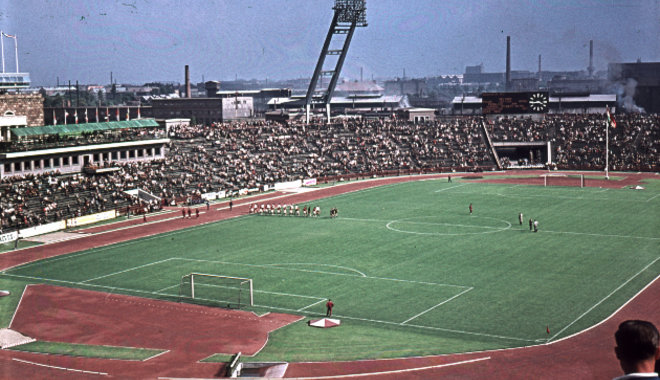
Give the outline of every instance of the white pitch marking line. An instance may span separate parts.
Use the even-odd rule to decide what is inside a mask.
[[[595,308],[614,294],[631,281],[636,277],[658,261],[660,260],[660,256],[654,260],[639,271],[611,292],[597,303],[590,308],[573,321],[566,326],[551,337],[549,341],[554,339],[556,337],[590,312]]]
[[[459,334],[478,336],[508,340],[528,342],[535,342],[535,339],[529,339],[514,337],[492,334],[450,329],[446,328],[429,326],[410,324],[402,325],[398,322],[378,320],[342,315],[333,315],[333,317],[344,319],[354,320],[375,323],[389,325],[418,328],[422,329],[447,332]],[[264,308],[271,310],[279,310],[287,312],[296,312],[295,309],[255,304],[254,307]]]
[[[422,315],[433,310],[434,309],[458,297],[464,294],[473,289],[473,287],[471,287],[467,289],[442,302],[424,311],[410,318],[405,321],[401,322],[401,325],[405,324],[410,321],[417,318]]]
[[[254,267],[265,268],[272,268],[282,270],[297,271],[332,275],[353,277],[360,278],[381,280],[419,284],[442,286],[450,286],[454,287],[467,288],[467,286],[457,285],[453,284],[437,283],[419,281],[399,279],[367,276],[365,277],[347,273],[339,273],[307,270],[281,267],[282,263],[277,266],[274,266],[270,264],[252,264],[229,262],[198,259],[175,257],[171,259],[187,261],[203,262],[234,265]]]
[[[303,311],[307,309],[325,301],[325,299],[324,299],[319,300],[319,301],[304,307],[297,310],[299,312]]]
[[[637,236],[625,235],[603,234],[589,233],[579,232],[563,231],[559,231],[541,230],[541,232],[548,233],[562,234],[583,235],[601,237],[611,237],[622,238],[641,239],[656,240],[660,240],[660,238],[650,237]]]
[[[39,277],[14,274],[10,273],[6,273],[3,275],[11,277],[29,279],[48,282],[54,282],[67,284],[71,284],[81,286],[81,285],[103,289],[107,289],[111,291],[116,290],[130,292],[149,294],[156,295],[164,295],[177,296],[174,294],[158,293],[154,291],[143,290],[118,287],[86,283],[78,282],[63,280],[54,279]]]
[[[116,275],[143,268],[148,266],[155,265],[172,260],[173,260],[173,258],[169,258],[167,259],[166,259],[150,263],[135,267],[130,268],[120,271],[108,274],[90,279],[82,281],[81,283],[85,283],[96,280]]]
[[[179,284],[175,285],[174,285],[163,288],[156,291],[156,293],[160,293],[164,291],[168,290],[172,288],[178,287],[181,285]]]
[[[361,277],[368,277],[367,275],[360,271],[356,269],[348,267],[337,265],[328,264],[308,263],[284,263],[280,264],[274,263],[276,264],[266,264],[268,265],[276,267],[280,266],[299,265],[304,265],[325,266],[335,268],[343,269],[354,272],[358,273]]]
[[[435,191],[435,193],[441,192],[452,189],[465,186],[469,184],[468,183],[464,183],[462,184],[446,188],[440,189]]]
[[[419,222],[404,220],[397,220],[393,222],[400,223],[414,224],[423,225],[441,226],[460,227],[472,228],[487,229],[493,229],[500,230],[503,228],[499,227],[484,226],[472,225],[468,225],[448,223],[441,223],[423,222]]]
[[[470,335],[483,336],[501,339],[530,342],[534,342],[534,340],[521,338],[490,334],[450,329],[428,326],[406,324],[405,326],[425,329],[429,330],[442,331]],[[157,293],[143,290],[122,288],[93,284],[86,284],[84,285],[103,289],[118,290],[139,293],[160,295]],[[8,273],[7,276],[21,278],[25,278],[42,281],[48,281],[78,285],[82,283],[69,281],[43,278],[38,277],[12,274]],[[358,320],[368,322],[401,326],[400,323],[396,322],[385,321],[362,318],[345,316],[337,316],[345,319]],[[290,312],[296,312],[296,309],[285,308],[256,304],[253,306],[273,310],[280,310]],[[321,297],[299,296],[297,297],[310,298],[319,298]],[[201,300],[212,301],[218,301],[216,300],[209,300],[200,298]],[[443,284],[434,284],[437,285],[445,285]],[[162,295],[170,295],[168,294],[159,294]],[[456,285],[448,285],[451,286],[458,286]],[[404,280],[399,280],[402,281],[408,281]]]
[[[648,202],[658,197],[659,195],[660,197],[660,194],[658,194],[646,200],[646,202]]]

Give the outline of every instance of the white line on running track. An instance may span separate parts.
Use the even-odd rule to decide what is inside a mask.
[[[364,377],[368,377],[394,374],[411,372],[422,371],[433,369],[473,363],[492,359],[490,357],[484,357],[480,358],[474,359],[428,366],[385,371],[362,373],[353,374],[333,375],[309,377],[298,377],[295,379],[304,380],[314,380],[337,379],[345,378]],[[170,380],[176,380],[171,378],[166,378]]]
[[[435,193],[441,192],[452,189],[465,186],[469,184],[470,183],[464,183],[462,184],[446,188],[440,189],[435,191]]]
[[[543,230],[540,232],[549,233],[562,234],[583,235],[601,237],[611,237],[622,238],[641,239],[656,240],[660,240],[660,238],[652,237],[635,236],[627,235],[600,234],[592,233],[577,232],[563,231],[557,231]]]
[[[88,374],[92,374],[104,376],[108,376],[108,373],[102,372],[83,370],[71,368],[62,367],[39,363],[25,360],[17,358],[12,358],[12,360],[28,364],[44,367],[63,370],[68,371]]]
[[[639,275],[642,273],[652,265],[656,263],[660,258],[660,256],[654,260],[639,271],[611,292],[597,303],[590,308],[569,324],[552,336],[549,340],[552,340],[578,321],[614,294]]]
[[[422,315],[458,297],[464,294],[473,289],[472,287],[471,287],[467,289],[442,302],[424,311],[410,318],[405,321],[401,322],[402,325],[405,324],[410,321],[417,318]]]
[[[8,326],[11,328],[14,319],[19,309],[21,303],[26,291],[28,286],[30,286],[30,284],[28,284],[24,286],[23,291],[19,300],[19,302],[14,310],[11,320]]]
[[[173,260],[173,258],[169,258],[167,259],[161,260],[142,265],[135,267],[130,268],[120,271],[112,273],[86,280],[85,280],[80,283],[85,283],[112,276],[120,274],[139,269],[143,268],[148,266],[155,265],[172,260]]]

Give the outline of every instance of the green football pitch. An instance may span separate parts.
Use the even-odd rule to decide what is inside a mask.
[[[335,304],[334,317],[343,320],[340,328],[323,330],[309,328],[302,321],[276,331],[257,358],[264,360],[333,360],[395,357],[460,352],[534,345],[568,336],[606,319],[660,273],[660,181],[650,181],[644,190],[482,184],[428,180],[376,187],[307,203],[322,208],[322,218],[250,215],[27,264],[1,273],[0,280],[52,284],[177,301],[182,277],[193,272],[253,279],[254,306],[242,307],[259,313],[280,312],[316,317],[325,315],[325,301],[330,297]],[[199,291],[208,301],[225,291],[221,285],[199,283]],[[530,217],[539,221],[539,232],[531,232],[527,223]],[[327,216],[331,207],[339,208],[339,216],[333,220]],[[523,225],[519,225],[518,214],[524,213]]]

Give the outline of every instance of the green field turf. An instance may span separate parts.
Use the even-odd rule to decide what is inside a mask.
[[[565,337],[605,319],[660,273],[660,182],[649,182],[644,190],[482,184],[429,180],[374,188],[307,203],[322,208],[323,218],[313,218],[252,215],[41,261],[6,271],[0,277],[17,288],[19,282],[42,282],[102,291],[177,300],[181,276],[193,272],[252,278],[254,283],[254,311],[295,313],[313,317],[324,316],[325,299],[333,298],[336,317],[342,319],[342,327],[327,330],[313,329],[300,322],[274,332],[266,348],[256,357],[261,360],[347,360],[449,353],[532,345]],[[226,288],[199,287],[205,298],[221,297]],[[539,219],[540,232],[530,232],[527,223],[529,218]],[[339,218],[327,217],[330,207],[338,207]],[[518,225],[518,212],[524,212],[524,225]],[[468,213],[468,204],[473,203],[474,215]]]

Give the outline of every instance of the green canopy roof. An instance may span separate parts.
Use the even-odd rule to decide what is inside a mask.
[[[57,125],[41,126],[33,127],[15,128],[11,129],[11,133],[18,137],[36,136],[57,134],[62,135],[72,135],[81,134],[84,132],[89,132],[110,130],[132,128],[156,127],[160,125],[153,119],[137,119],[133,120],[117,121],[110,122],[88,123],[79,124]]]

